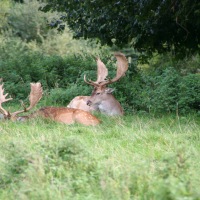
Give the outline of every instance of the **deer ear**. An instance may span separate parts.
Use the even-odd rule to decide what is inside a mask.
[[[108,88],[104,91],[109,94],[113,93],[115,89],[112,88]]]

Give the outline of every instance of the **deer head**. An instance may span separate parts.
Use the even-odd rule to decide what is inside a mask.
[[[86,76],[84,76],[84,81],[88,84],[92,85],[94,88],[92,94],[87,102],[87,105],[91,106],[92,105],[99,105],[101,104],[100,111],[101,109],[101,108],[105,110],[109,109],[108,107],[110,106],[119,110],[123,110],[122,109],[120,105],[112,95],[113,90],[115,89],[107,88],[107,85],[118,81],[125,75],[125,73],[128,69],[128,62],[124,54],[120,53],[116,53],[114,54],[117,60],[117,70],[116,75],[115,77],[111,79],[107,79],[108,71],[106,67],[102,61],[98,57],[97,60],[97,79],[96,81],[86,80]],[[102,102],[105,102],[103,106]],[[107,107],[103,107],[106,105],[107,103]],[[119,115],[122,111],[118,111],[120,112]],[[110,103],[107,102],[111,101],[110,102]],[[109,110],[108,113],[109,115]]]
[[[4,94],[3,82],[0,86],[0,111],[4,116],[5,119],[17,120],[17,115],[24,112],[28,112],[30,110],[34,107],[35,107],[38,102],[39,102],[42,97],[43,90],[41,84],[41,83],[37,82],[39,83],[31,83],[31,91],[29,96],[29,100],[30,104],[29,107],[25,107],[24,103],[23,105],[22,103],[23,109],[23,110],[16,111],[12,113],[8,111],[2,107],[2,104],[11,100],[13,99],[11,98],[6,98],[8,95],[8,93]]]

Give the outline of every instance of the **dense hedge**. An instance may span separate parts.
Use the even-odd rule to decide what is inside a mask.
[[[45,90],[43,100],[43,104],[53,105],[54,104],[65,105],[74,97],[78,95],[90,95],[92,88],[83,82],[83,75],[88,74],[91,79],[95,80],[96,72],[96,63],[94,58],[90,56],[66,56],[65,58],[58,56],[53,56],[43,55],[42,53],[30,51],[24,47],[13,43],[8,45],[11,49],[0,48],[0,77],[2,77],[5,83],[6,91],[17,101],[20,99],[27,99],[29,91],[29,83],[32,82],[41,81]],[[200,73],[193,74],[181,75],[180,72],[170,65],[162,68],[151,68],[148,70],[138,70],[133,63],[129,68],[127,75],[118,82],[109,86],[117,88],[114,94],[119,101],[120,101],[127,112],[141,111],[150,112],[160,112],[164,113],[169,112],[174,112],[184,113],[192,111],[198,111],[200,108]],[[103,60],[109,69],[109,75],[112,77],[115,73],[114,62],[105,58]]]
[[[126,87],[132,88],[130,93],[128,101],[128,105],[132,106],[136,110],[142,110],[148,112],[153,112],[157,113],[157,112],[161,113],[172,112],[184,113],[192,111],[200,111],[200,74],[188,74],[183,76],[175,69],[171,67],[168,67],[163,69],[150,70],[149,72],[143,71],[138,72],[135,78]]]

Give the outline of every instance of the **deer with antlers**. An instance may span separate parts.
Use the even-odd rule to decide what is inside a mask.
[[[12,113],[8,111],[2,107],[2,103],[8,102],[9,101],[13,99],[11,98],[5,98],[9,95],[8,94],[4,94],[4,91],[3,84],[0,85],[0,111],[3,115],[5,119],[9,119],[14,121],[18,120],[19,121],[23,121],[32,118],[37,117],[41,117],[50,119],[55,121],[60,122],[67,124],[79,123],[85,125],[98,125],[100,122],[100,120],[90,113],[86,111],[78,109],[62,107],[45,107],[38,110],[27,116],[17,116],[21,113],[30,111],[33,107],[35,107],[42,97],[43,91],[42,87],[40,83],[31,83],[31,91],[29,97],[30,106],[27,109],[24,104],[23,106],[23,110],[17,111],[16,111]]]
[[[108,88],[107,85],[116,82],[122,77],[123,77],[128,69],[128,62],[124,54],[120,53],[115,53],[115,56],[117,60],[117,71],[116,76],[112,79],[107,79],[108,74],[108,70],[105,65],[100,59],[101,58],[97,58],[97,79],[96,81],[86,80],[86,76],[84,76],[84,81],[88,84],[93,86],[94,88],[92,93],[91,96],[78,96],[73,99],[72,100],[68,105],[67,107],[72,108],[76,108],[85,110],[90,112],[95,111],[99,111],[108,115],[123,115],[124,113],[123,109],[120,104],[112,94],[113,90],[115,89]]]

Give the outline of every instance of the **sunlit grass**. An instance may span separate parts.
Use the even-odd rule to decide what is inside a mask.
[[[193,116],[182,117],[166,116],[158,118],[146,115],[126,116],[122,118],[112,118],[105,116],[99,115],[102,121],[101,125],[94,127],[87,127],[77,124],[69,126],[41,119],[35,119],[24,123],[5,121],[0,121],[0,199],[199,199],[200,162],[199,159],[200,147],[199,143],[200,135],[200,126],[199,119]]]

